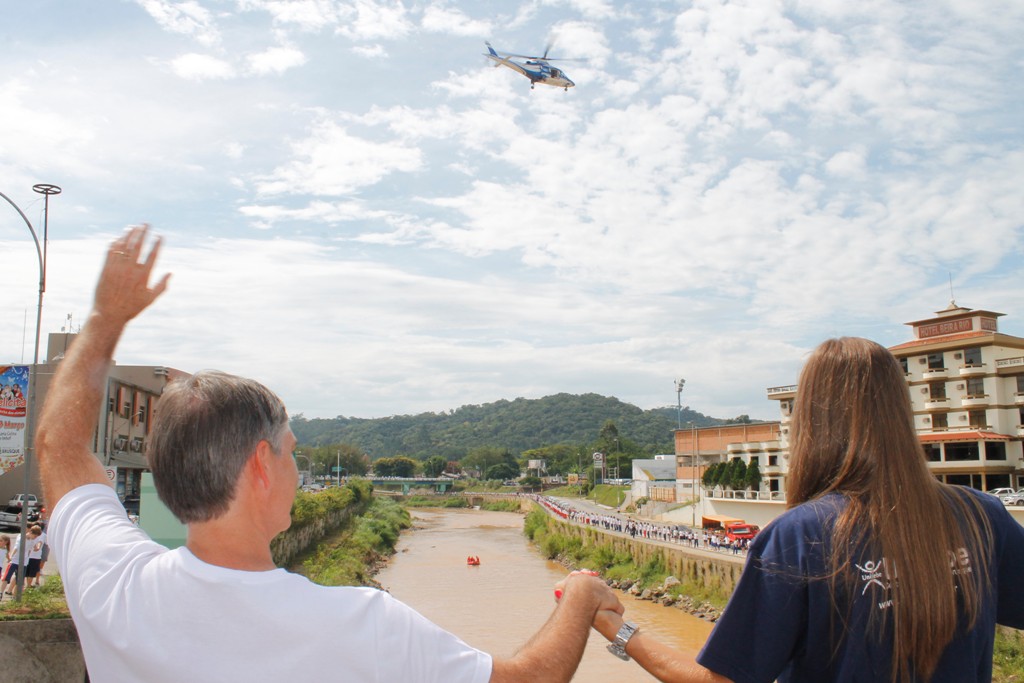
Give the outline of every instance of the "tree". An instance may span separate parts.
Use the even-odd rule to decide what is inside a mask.
[[[542,482],[539,477],[532,475],[528,475],[519,480],[520,486],[527,490],[535,490],[541,488]]]
[[[705,486],[714,487],[720,483],[721,475],[723,469],[725,465],[724,463],[712,463],[705,471],[702,480]]]
[[[500,449],[495,447],[480,447],[472,450],[462,461],[463,468],[472,468],[484,473],[491,467],[503,461],[504,452]]]
[[[729,462],[727,473],[723,484],[735,490],[741,489],[745,487],[746,466],[740,457],[735,457]]]
[[[448,464],[445,458],[436,454],[427,459],[423,464],[424,474],[428,477],[437,477],[443,472],[444,472]]]
[[[757,490],[759,489],[762,481],[762,475],[759,468],[758,459],[752,457],[746,469],[744,483],[746,488]]]
[[[505,480],[518,478],[520,472],[518,466],[505,462],[501,462],[488,468],[485,473],[485,478],[489,480]]]
[[[404,456],[398,456],[391,458],[380,458],[373,463],[374,472],[377,477],[412,477],[416,471],[417,461]]]

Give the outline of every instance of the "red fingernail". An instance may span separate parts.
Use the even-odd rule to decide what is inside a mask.
[[[560,599],[563,593],[564,592],[560,589],[555,589],[554,593],[555,595],[556,600]]]

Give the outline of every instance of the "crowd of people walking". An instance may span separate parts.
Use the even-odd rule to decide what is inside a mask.
[[[737,554],[745,553],[749,545],[749,539],[730,539],[723,533],[717,530],[696,528],[683,525],[662,524],[611,514],[603,514],[578,508],[563,500],[559,500],[546,496],[534,495],[533,499],[555,516],[578,525],[592,526],[628,535],[634,538],[678,544],[699,549]]]

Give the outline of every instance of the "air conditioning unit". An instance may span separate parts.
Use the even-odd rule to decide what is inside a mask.
[[[117,436],[114,440],[114,449],[120,451],[126,451],[128,444],[128,438],[125,436]]]
[[[927,358],[923,357],[922,357],[920,358],[919,359],[919,364],[926,364],[927,362]]]
[[[965,389],[965,385],[963,384],[959,384],[955,387],[959,390],[963,390]]]
[[[960,415],[960,421],[967,421],[968,418],[967,415]]]
[[[953,354],[954,359],[959,360],[962,358],[962,354],[961,352],[957,352]]]
[[[927,416],[926,415],[923,419],[924,424],[925,423],[929,423],[931,422],[931,418]]]
[[[926,394],[929,393],[929,389],[926,387],[922,387],[920,390],[922,394]]]
[[[143,451],[143,447],[144,443],[142,439],[133,439],[130,445],[130,450],[136,453],[140,453]]]

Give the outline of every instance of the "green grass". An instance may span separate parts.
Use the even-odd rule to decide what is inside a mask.
[[[15,620],[70,618],[70,613],[67,607],[61,578],[57,575],[44,576],[42,587],[36,588],[27,588],[23,593],[21,601],[16,601],[12,598],[5,596],[0,605],[0,620],[8,621]]]
[[[997,627],[993,656],[993,681],[1000,683],[1019,683],[1024,681],[1024,632],[1004,627]]]
[[[596,503],[610,507],[617,508],[627,497],[630,487],[604,484],[601,484],[594,487],[594,489],[588,497],[596,501]]]
[[[410,514],[395,501],[381,497],[375,498],[364,515],[355,519],[341,531],[329,537],[317,547],[313,554],[302,561],[299,571],[317,584],[329,586],[358,585],[373,585],[372,578],[376,570],[386,557],[393,553],[401,531],[411,525]]]

